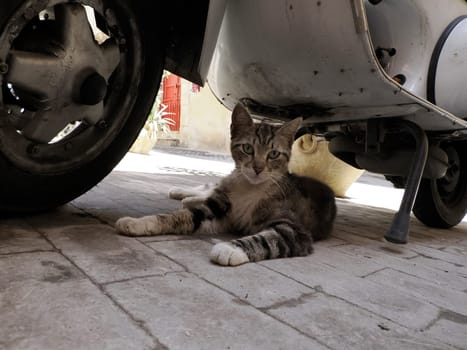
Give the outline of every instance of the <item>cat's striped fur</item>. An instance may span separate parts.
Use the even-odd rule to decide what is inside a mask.
[[[123,218],[117,221],[116,227],[119,232],[132,236],[170,234],[217,233],[232,233],[240,237],[229,242],[216,244],[211,251],[211,260],[222,265],[234,265],[267,259],[309,255],[312,251],[312,242],[326,237],[331,231],[336,212],[334,195],[331,189],[320,182],[288,173],[288,165],[294,136],[302,120],[297,119],[280,126],[271,125],[264,123],[254,124],[247,111],[242,106],[237,106],[232,113],[231,138],[231,152],[236,166],[232,173],[225,178],[205,196],[192,196],[173,191],[172,196],[183,200],[185,208],[170,214],[163,214],[136,219],[132,218]]]

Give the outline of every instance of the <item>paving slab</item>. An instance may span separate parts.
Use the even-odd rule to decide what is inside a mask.
[[[314,246],[313,260],[341,271],[346,272],[354,276],[363,277],[385,268],[386,266],[380,263],[376,260],[358,256],[354,256],[343,253],[335,249],[325,247],[318,242]]]
[[[274,304],[297,298],[304,294],[313,292],[312,289],[276,273],[257,264],[248,264],[242,265],[236,268],[226,267],[222,267],[209,262],[209,254],[213,244],[198,240],[184,241],[186,240],[179,240],[175,241],[168,241],[154,242],[147,244],[157,251],[169,256],[182,265],[190,272],[234,295],[245,302],[259,308],[264,308]]]
[[[224,349],[238,350],[251,349],[285,349],[326,349],[320,343],[285,324],[243,302],[239,299],[189,273],[177,273],[164,276],[138,279],[131,281],[111,284],[106,286],[106,291],[135,318],[143,321],[155,336],[171,349],[211,349],[215,350]]]
[[[0,349],[21,349],[146,349],[163,348],[158,342],[124,313],[77,269],[59,254],[53,252],[22,253],[14,256],[0,256],[0,316],[1,320],[0,335]]]
[[[391,287],[370,281],[366,279],[352,276],[314,261],[312,255],[308,257],[277,260],[270,260],[259,263],[317,290],[322,290],[329,295],[343,299],[364,309],[371,311],[396,323],[415,330],[425,329],[437,316],[440,309],[431,304],[420,300],[395,287]]]
[[[463,291],[467,290],[467,278],[464,277],[455,272],[448,270],[441,270],[428,265],[426,263],[418,261],[418,257],[410,259],[405,259],[389,255],[384,252],[368,248],[362,245],[348,244],[335,247],[334,251],[338,251],[350,255],[377,261],[380,265],[389,266],[393,269],[431,282],[445,289],[452,289],[460,291]]]
[[[271,307],[267,312],[279,319],[291,324],[297,328],[303,330],[307,334],[323,342],[332,349],[350,349],[361,350],[366,349],[370,350],[377,349],[399,350],[434,349],[445,350],[451,348],[440,342],[427,339],[422,332],[412,332],[386,319],[373,314],[343,300],[320,293],[315,293],[294,301]]]
[[[25,222],[17,219],[15,220],[11,219],[0,222],[0,255],[24,252],[39,251],[53,250],[53,248],[37,231],[33,229]]]
[[[450,289],[443,288],[432,282],[388,268],[375,272],[375,273],[367,277],[368,280],[392,287],[396,287],[411,295],[416,297],[420,300],[425,300],[439,307],[466,317],[467,320],[467,293]]]
[[[457,241],[455,246],[448,246],[441,249],[443,252],[447,252],[453,254],[465,256],[467,256],[467,246],[459,245],[460,241]]]
[[[454,273],[462,278],[467,279],[467,265],[461,264],[456,264],[449,262],[430,256],[422,255],[417,255],[409,260],[419,264],[424,265],[437,270],[450,273]]]
[[[340,239],[348,243],[358,245],[362,245],[368,248],[383,252],[386,254],[403,258],[413,258],[419,255],[419,254],[402,245],[395,245],[384,241],[383,238],[384,231],[380,231],[382,235],[375,239],[370,238],[360,235],[360,230],[358,225],[350,227],[346,224],[341,224],[339,221],[343,218],[338,218],[336,224],[332,233],[332,237]]]
[[[422,256],[428,257],[429,258],[444,261],[450,263],[458,267],[465,267],[467,270],[467,256],[460,254],[454,253],[454,254],[443,250],[430,248],[431,247],[426,247],[416,244],[411,244],[410,249],[415,252]]]
[[[55,228],[49,228],[42,231],[60,252],[71,260],[90,277],[95,281],[102,284],[114,281],[150,275],[161,275],[171,272],[185,270],[181,266],[161,255],[156,253],[148,247],[133,238],[117,235],[113,227],[103,224],[85,224],[79,225],[59,226]]]
[[[438,320],[434,322],[432,326],[425,331],[426,336],[441,340],[446,343],[456,347],[460,349],[467,349],[467,319],[464,317],[459,317],[459,315],[453,315],[448,312],[441,312]]]

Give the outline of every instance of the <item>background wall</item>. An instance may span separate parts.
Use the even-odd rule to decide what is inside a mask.
[[[230,116],[231,112],[224,107],[214,96],[208,87],[201,88],[187,81],[181,80],[181,87],[180,130],[166,135],[161,135],[159,143],[164,144],[176,145],[187,148],[224,153],[228,153],[230,146]]]

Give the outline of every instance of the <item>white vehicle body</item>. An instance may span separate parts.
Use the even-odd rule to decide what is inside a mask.
[[[305,123],[325,123],[376,118],[402,116],[417,123],[425,130],[457,130],[465,134],[467,122],[461,119],[467,117],[467,104],[463,95],[467,85],[467,18],[462,18],[451,31],[439,54],[434,84],[437,106],[427,100],[430,63],[438,41],[444,32],[456,19],[467,15],[467,2],[458,0],[448,1],[426,0],[385,0],[375,6],[364,0],[341,1],[298,1],[236,0],[227,2],[220,31],[207,80],[212,90],[222,103],[231,109],[239,101],[243,101],[260,115],[260,106],[279,107],[283,111],[289,106],[295,106],[294,110],[305,118]],[[395,55],[378,60],[375,53],[377,48],[395,48]],[[399,74],[406,76],[405,84],[400,84],[391,78]]]

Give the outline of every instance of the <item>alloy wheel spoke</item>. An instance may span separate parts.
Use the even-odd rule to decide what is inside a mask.
[[[100,46],[103,64],[100,64],[101,68],[100,74],[108,81],[108,80],[119,64],[120,62],[120,53],[118,45],[114,41],[113,39],[109,39],[104,43]]]
[[[23,90],[35,96],[43,103],[52,100],[56,97],[57,90],[61,82],[61,59],[55,56],[39,53],[11,50],[9,57],[9,69],[7,77],[7,82],[12,85],[13,89]]]
[[[61,117],[61,111],[40,111],[35,114],[34,118],[29,121],[22,131],[23,135],[32,140],[42,143],[47,143],[55,137],[60,131],[64,129],[68,122]]]
[[[120,48],[113,38],[109,38],[100,44],[96,41],[84,7],[79,4],[61,4],[54,7],[58,31],[57,50],[50,54],[17,50],[11,50],[9,57],[9,71],[7,77],[11,94],[16,99],[19,106],[33,111],[33,117],[23,121],[24,127],[20,130],[26,138],[39,143],[48,143],[68,124],[80,120],[84,120],[90,125],[94,125],[103,118],[104,110],[104,99],[107,93],[107,85],[112,74],[120,63]]]
[[[86,46],[94,40],[93,34],[87,18],[86,12],[83,6],[79,4],[63,4],[55,6],[55,13],[56,19],[60,25],[61,30],[62,42],[65,48],[68,49],[78,46]]]

